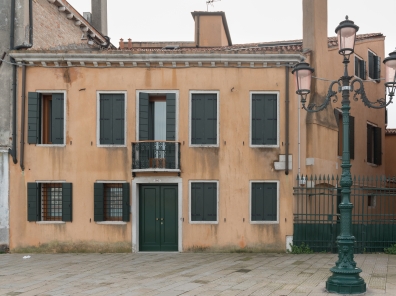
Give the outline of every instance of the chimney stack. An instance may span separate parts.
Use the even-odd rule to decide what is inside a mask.
[[[108,34],[107,29],[107,0],[91,0],[92,23],[92,24],[99,32],[105,36],[109,35]]]

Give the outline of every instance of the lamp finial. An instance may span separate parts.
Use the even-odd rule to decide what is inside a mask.
[[[345,18],[347,21],[349,18],[347,14]]]

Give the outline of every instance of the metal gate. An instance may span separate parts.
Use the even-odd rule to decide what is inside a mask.
[[[298,176],[296,187],[294,187],[294,222],[293,245],[300,245],[304,243],[316,252],[337,252],[336,240],[340,230],[340,216],[338,206],[341,201],[341,189],[339,184],[340,178],[327,176]],[[351,190],[351,201],[354,206],[352,213],[352,234],[355,238],[355,253],[372,252],[383,252],[385,248],[396,243],[396,179],[383,176],[373,177],[358,177],[353,177],[353,184]]]

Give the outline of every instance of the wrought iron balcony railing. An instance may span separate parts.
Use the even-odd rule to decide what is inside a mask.
[[[141,141],[137,142],[132,142],[132,172],[158,171],[180,172],[180,143],[172,141]]]

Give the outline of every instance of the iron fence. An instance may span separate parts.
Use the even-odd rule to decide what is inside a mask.
[[[297,176],[297,183],[294,189],[294,222],[293,245],[308,244],[311,249],[317,252],[337,252],[336,240],[340,230],[340,214],[338,206],[341,200],[340,176]],[[356,238],[355,253],[370,252],[383,252],[385,248],[396,243],[396,179],[383,176],[368,177],[364,176],[354,176],[351,191],[351,202],[354,206],[352,212],[352,234]]]

